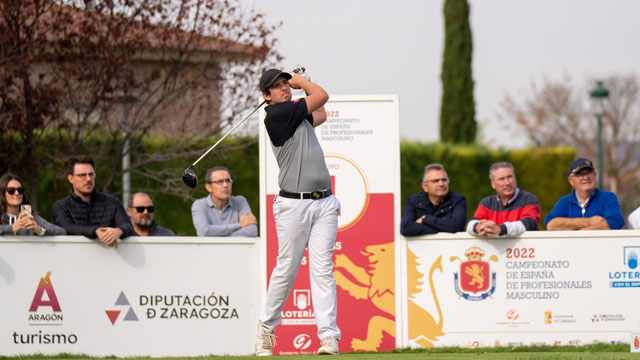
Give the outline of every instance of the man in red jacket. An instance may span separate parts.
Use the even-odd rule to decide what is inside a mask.
[[[518,189],[517,183],[512,164],[505,162],[497,162],[492,165],[489,172],[492,187],[496,192],[498,196],[490,196],[482,199],[474,215],[467,225],[467,233],[484,237],[509,236],[516,236],[528,230],[537,230],[540,217],[540,203],[534,194]]]

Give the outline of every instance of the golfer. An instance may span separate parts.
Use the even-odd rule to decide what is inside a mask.
[[[318,334],[321,344],[317,354],[338,354],[338,344],[341,334],[336,324],[337,302],[332,255],[337,232],[340,203],[332,194],[330,177],[324,159],[324,155],[313,129],[327,120],[324,105],[330,99],[325,90],[300,75],[286,73],[276,69],[270,69],[263,74],[260,80],[262,95],[267,102],[265,124],[279,168],[279,183],[280,191],[273,204],[273,210],[278,240],[278,251],[277,264],[271,276],[264,309],[259,319],[256,343],[256,356],[272,355],[274,328],[281,322],[281,311],[289,294],[306,248],[309,253],[309,268],[312,300]],[[292,101],[291,88],[305,90],[306,97]]]

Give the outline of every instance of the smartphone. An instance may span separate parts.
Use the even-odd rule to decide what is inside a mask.
[[[32,215],[32,210],[31,205],[27,204],[22,204],[24,205],[20,205],[20,212],[23,213],[27,213],[28,215]]]

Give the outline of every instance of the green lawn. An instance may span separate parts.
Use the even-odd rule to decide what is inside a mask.
[[[427,350],[417,349],[405,349],[382,353],[348,353],[339,355],[336,359],[355,360],[419,359],[438,360],[504,359],[524,360],[549,359],[569,359],[573,360],[584,359],[588,360],[607,359],[640,359],[640,353],[629,353],[629,344],[594,344],[582,346],[541,346],[503,347],[476,349],[458,348],[439,348]],[[258,359],[254,356],[219,356],[197,357],[175,357],[159,358],[137,357],[126,358],[108,357],[100,358],[77,355],[60,354],[55,356],[31,355],[26,355],[18,357],[6,357],[0,356],[0,359],[18,359],[22,360],[41,359],[111,359],[144,360],[150,359],[155,360],[204,360],[227,359],[239,360],[246,359]],[[326,356],[305,355],[289,356],[270,357],[286,360],[306,360],[319,358],[327,360],[333,357]]]

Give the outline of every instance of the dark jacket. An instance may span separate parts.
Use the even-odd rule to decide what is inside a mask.
[[[85,202],[71,191],[70,196],[64,198],[55,202],[52,209],[53,213],[53,222],[65,229],[69,235],[81,235],[91,238],[97,238],[96,230],[101,227],[119,227],[123,232],[121,238],[127,237],[135,234],[129,218],[121,202],[116,198],[112,196],[98,192],[94,189],[89,203]]]
[[[45,235],[49,235],[53,236],[60,235],[68,235],[64,228],[55,225],[48,222],[43,218],[39,216],[34,214],[34,218],[36,222],[41,228],[45,229]],[[21,229],[14,233],[12,229],[12,225],[8,225],[9,223],[9,216],[4,212],[0,227],[0,235],[35,235],[34,231],[25,228]]]
[[[150,232],[148,236],[175,236],[174,232],[168,229],[158,225],[155,221],[154,219],[151,225],[151,227]],[[136,233],[134,228],[134,235],[136,236],[140,236],[140,235]]]
[[[443,198],[437,206],[433,206],[428,197],[426,192],[421,192],[410,195],[402,213],[401,224],[401,233],[406,236],[428,234],[432,234],[440,232],[448,232],[452,233],[464,231],[466,219],[466,198],[462,195],[455,192],[451,191]],[[422,224],[414,222],[424,215]]]

